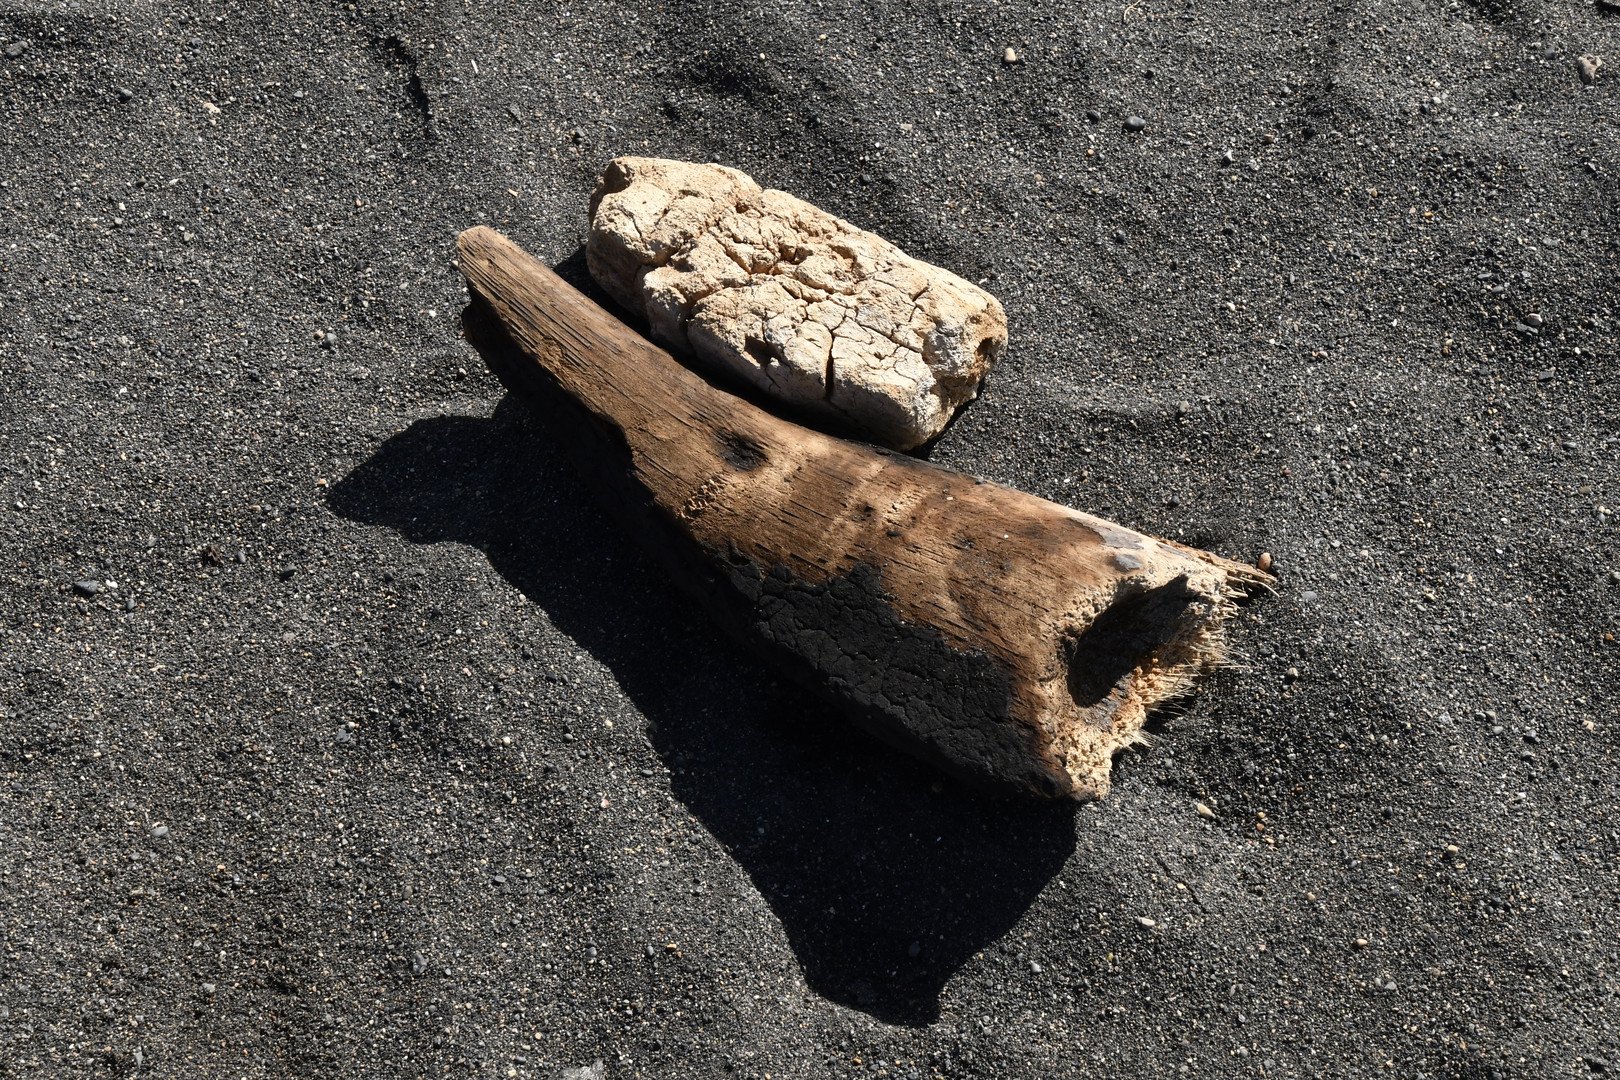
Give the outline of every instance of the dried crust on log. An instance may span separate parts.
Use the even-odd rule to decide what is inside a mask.
[[[577,463],[652,555],[724,626],[882,737],[975,783],[1039,795],[1089,799],[1107,794],[1112,754],[1138,739],[1148,709],[1185,691],[1222,656],[1221,627],[1236,597],[1271,580],[1255,569],[922,461],[805,429],[716,388],[616,320],[498,233],[479,226],[460,235],[460,263],[473,297],[463,317],[467,336],[507,388],[553,406],[576,426],[568,442]]]

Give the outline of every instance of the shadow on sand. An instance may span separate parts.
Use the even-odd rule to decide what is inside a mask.
[[[496,570],[548,614],[555,625],[608,667],[649,723],[648,738],[671,770],[673,792],[731,853],[778,915],[809,985],[818,993],[889,1023],[921,1025],[937,1019],[942,986],[973,954],[1006,934],[1064,863],[1074,846],[1073,806],[1004,800],[971,792],[858,732],[793,688],[776,686],[771,673],[696,615],[658,580],[656,569],[594,505],[545,425],[526,403],[507,396],[489,418],[447,417],[419,421],[395,437],[333,489],[329,505],[350,520],[393,528],[412,543],[459,542],[484,550]]]

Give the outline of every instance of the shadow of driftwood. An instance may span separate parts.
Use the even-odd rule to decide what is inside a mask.
[[[973,953],[1003,936],[1066,861],[1074,845],[1073,807],[998,800],[965,790],[856,731],[787,687],[776,688],[769,672],[696,617],[659,583],[654,567],[594,506],[544,425],[524,403],[508,396],[489,418],[448,417],[420,421],[393,438],[332,491],[331,507],[350,519],[393,528],[414,543],[457,541],[483,549],[498,572],[544,609],[556,625],[609,667],[649,722],[649,739],[672,771],[674,792],[733,855],[780,918],[810,986],[820,994],[889,1022],[925,1024],[937,1017],[941,987]]]

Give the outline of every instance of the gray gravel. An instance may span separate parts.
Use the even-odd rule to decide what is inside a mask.
[[[1615,1068],[1617,802],[1617,183],[1615,69],[1582,84],[1574,56],[1620,56],[1620,23],[1595,4],[1477,0],[1424,7],[906,2],[357,4],[0,0],[0,546],[7,580],[0,594],[0,1059],[15,1076],[552,1077],[602,1061],[604,1077],[1581,1076]],[[990,801],[850,732],[725,645],[597,510],[543,425],[506,398],[459,338],[454,234],[482,221],[581,279],[585,200],[603,164],[621,152],[721,161],[815,202],[993,290],[1009,308],[1014,346],[988,389],[932,450],[936,460],[1242,560],[1273,553],[1280,590],[1241,613],[1237,662],[1156,723],[1153,745],[1119,759],[1111,799],[1085,808]]]

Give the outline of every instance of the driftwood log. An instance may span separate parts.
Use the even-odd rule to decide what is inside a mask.
[[[459,236],[460,263],[472,297],[463,317],[467,337],[508,390],[559,407],[576,464],[648,551],[727,631],[758,646],[787,673],[811,685],[872,732],[973,782],[1050,797],[1099,798],[1108,792],[1111,755],[1136,740],[1148,709],[1183,692],[1221,656],[1221,627],[1237,596],[1270,580],[1250,567],[1130,530],[1039,498],[909,457],[809,430],[717,388],[624,325],[500,234],[479,226]]]

